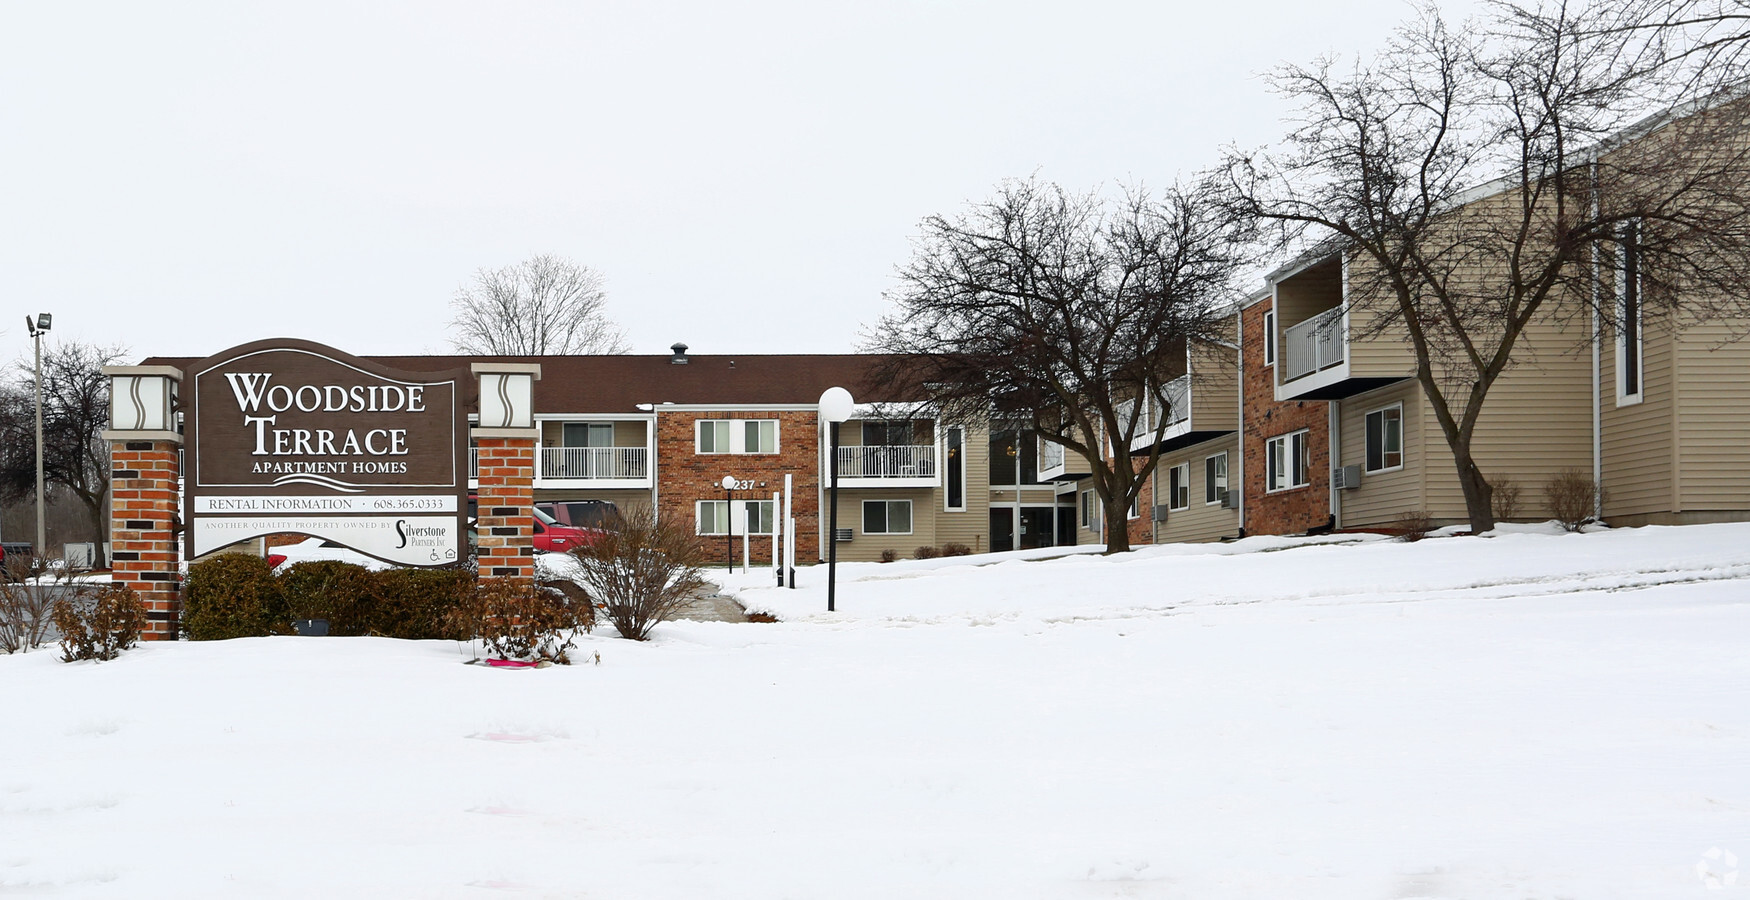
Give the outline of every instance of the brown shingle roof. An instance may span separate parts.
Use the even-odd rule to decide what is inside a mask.
[[[687,364],[674,364],[670,355],[561,356],[519,357],[497,356],[370,356],[365,358],[389,366],[413,372],[467,367],[470,363],[491,361],[541,364],[543,377],[535,385],[535,406],[541,413],[636,413],[638,404],[762,405],[816,403],[824,390],[835,385],[847,388],[858,402],[901,401],[909,397],[874,396],[869,373],[883,357],[872,355],[689,355]],[[195,359],[154,357],[141,362],[146,365],[170,365],[186,369]]]

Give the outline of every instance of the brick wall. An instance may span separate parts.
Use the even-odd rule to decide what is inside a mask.
[[[175,640],[179,629],[180,603],[179,555],[175,530],[178,516],[178,444],[171,441],[126,441],[111,444],[112,475],[111,556],[114,583],[131,588],[146,607],[148,622],[142,637],[148,640]]]
[[[1325,401],[1293,400],[1279,403],[1274,401],[1275,368],[1264,366],[1264,317],[1273,305],[1268,299],[1243,311],[1241,344],[1244,362],[1244,415],[1242,449],[1244,457],[1244,526],[1248,534],[1292,534],[1328,524],[1331,513],[1329,501],[1329,408]],[[1309,486],[1272,493],[1266,493],[1267,442],[1271,438],[1304,428],[1309,431]]]
[[[531,438],[478,438],[477,521],[477,557],[480,576],[532,580],[534,576],[532,519],[535,439]]]
[[[1127,531],[1131,545],[1136,546],[1154,543],[1153,513],[1155,475],[1144,480],[1143,486],[1138,496],[1137,507],[1140,516],[1127,521]]]
[[[792,514],[797,520],[797,562],[820,558],[818,538],[820,438],[815,411],[688,411],[666,412],[658,409],[656,439],[659,516],[696,525],[695,501],[726,499],[720,483],[725,476],[755,482],[753,491],[736,491],[736,499],[767,499],[783,490],[784,474],[792,474]],[[774,419],[778,421],[778,452],[774,454],[697,454],[695,421],[702,419]],[[756,562],[771,563],[771,539],[758,534],[751,540],[751,558]],[[739,565],[741,551],[739,535],[734,550]],[[721,535],[706,540],[724,542]]]

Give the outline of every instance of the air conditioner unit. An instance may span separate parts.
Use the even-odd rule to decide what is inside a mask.
[[[1169,513],[1169,505],[1153,505],[1153,511],[1152,516],[1154,522],[1167,522]]]
[[[1351,490],[1358,488],[1361,482],[1361,467],[1357,465],[1349,465],[1332,469],[1333,486],[1338,489]]]
[[[1237,490],[1224,489],[1220,491],[1220,498],[1221,508],[1226,509],[1238,509],[1240,504],[1240,494]]]
[[[850,542],[853,538],[853,528],[840,528],[835,531],[835,542]]]

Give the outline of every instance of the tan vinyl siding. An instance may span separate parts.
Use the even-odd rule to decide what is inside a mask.
[[[1275,287],[1274,308],[1277,313],[1278,350],[1279,356],[1281,351],[1280,335],[1289,328],[1339,304],[1342,299],[1342,271],[1340,263],[1334,255],[1330,260],[1322,262],[1277,283]]]
[[[989,551],[989,509],[988,468],[989,444],[988,430],[967,425],[963,444],[965,455],[965,512],[950,512],[943,510],[946,502],[946,484],[932,495],[931,501],[937,511],[935,530],[936,544],[959,543],[973,548],[976,553]],[[945,463],[941,468],[945,480],[947,469]]]
[[[863,489],[849,490],[841,488],[839,494],[839,529],[852,528],[853,540],[838,544],[838,559],[845,561],[878,561],[883,550],[892,550],[900,559],[913,558],[915,549],[920,546],[938,546],[942,543],[937,533],[938,516],[947,515],[939,510],[940,502],[935,492],[928,490]],[[863,503],[867,501],[911,501],[912,529],[908,535],[866,534],[863,529]]]
[[[1409,382],[1360,395],[1342,401],[1339,414],[1340,452],[1336,466],[1357,465],[1363,468],[1359,489],[1339,491],[1340,525],[1345,528],[1368,528],[1388,525],[1426,507],[1427,449],[1429,443],[1424,424],[1430,417],[1419,383]],[[1365,420],[1367,413],[1402,403],[1403,464],[1400,469],[1371,474],[1366,472]],[[1436,477],[1451,476],[1450,455],[1445,455],[1446,472],[1431,473]]]
[[[615,421],[614,426],[614,446],[619,447],[644,447],[648,445],[648,423],[641,421]]]
[[[640,420],[620,420],[614,422],[614,447],[646,447],[648,423]],[[564,425],[568,423],[563,420],[543,420],[539,423],[542,446],[553,447],[563,446]],[[589,421],[598,423],[602,420],[590,420],[579,419],[570,421],[577,423]]]
[[[1525,330],[1515,354],[1516,363],[1492,386],[1472,441],[1472,453],[1488,479],[1511,478],[1520,488],[1520,517],[1543,517],[1545,484],[1568,468],[1591,472],[1591,395],[1590,354],[1585,335],[1570,328],[1564,329],[1547,314]],[[1426,510],[1436,521],[1463,521],[1467,516],[1452,457],[1437,419],[1430,410],[1423,418],[1420,434],[1425,442],[1427,474]]]
[[[1163,455],[1156,477],[1160,489],[1156,499],[1157,504],[1169,505],[1169,468],[1187,463],[1190,471],[1190,504],[1186,510],[1169,510],[1167,521],[1156,523],[1156,543],[1201,542],[1236,536],[1240,525],[1238,509],[1223,509],[1219,503],[1206,503],[1205,464],[1206,458],[1225,452],[1228,456],[1228,482],[1230,491],[1239,492],[1239,437],[1235,434]],[[1098,543],[1100,536],[1094,533],[1086,543]],[[1078,528],[1078,543],[1082,543],[1083,531]]]
[[[1605,516],[1656,514],[1673,510],[1675,382],[1673,340],[1669,330],[1649,322],[1643,343],[1643,389],[1641,403],[1618,405],[1615,333],[1606,329],[1601,348],[1600,390],[1602,411],[1603,479],[1606,492]]]
[[[1101,520],[1102,513],[1098,496],[1094,498],[1093,520],[1086,528],[1081,523],[1080,513],[1081,491],[1093,491],[1093,483],[1091,479],[1082,479],[1077,481],[1074,495],[1075,517],[1075,545],[1091,545],[1104,543],[1104,533]]]
[[[1750,341],[1740,337],[1734,341],[1734,325],[1741,331],[1742,322],[1688,327],[1676,342],[1676,369],[1677,417],[1667,426],[1675,429],[1678,503],[1672,511],[1691,512],[1750,508]]]
[[[1232,348],[1206,343],[1194,344],[1191,354],[1191,413],[1189,426],[1192,431],[1232,431],[1238,428],[1238,372],[1237,351]]]
[[[1380,315],[1380,309],[1366,307],[1351,307],[1347,313],[1348,328],[1351,338],[1347,351],[1349,378],[1389,377],[1393,378],[1414,376],[1415,371],[1414,351],[1405,338],[1401,326],[1394,325],[1379,334],[1369,335],[1368,331]]]

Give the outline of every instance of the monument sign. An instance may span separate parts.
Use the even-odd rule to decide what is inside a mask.
[[[407,566],[450,565],[465,557],[468,433],[465,387],[473,381],[468,370],[405,373],[308,341],[277,339],[246,344],[190,365],[184,385],[185,488],[183,494],[186,550],[189,558],[263,535],[293,532],[326,539],[384,561]]]

